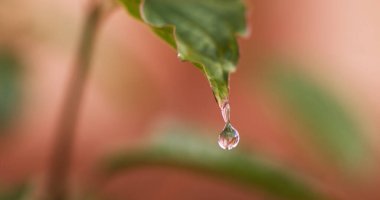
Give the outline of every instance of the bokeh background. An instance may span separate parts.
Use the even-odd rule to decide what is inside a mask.
[[[380,199],[379,149],[380,143],[380,26],[379,1],[365,0],[323,0],[313,1],[291,0],[286,1],[276,0],[269,1],[247,0],[250,33],[248,37],[239,39],[241,56],[237,72],[231,76],[231,121],[241,134],[241,141],[236,151],[248,152],[280,165],[284,170],[293,172],[307,180],[308,184],[331,199],[360,199],[373,200]],[[210,147],[224,153],[217,145],[216,139],[224,124],[208,83],[200,71],[189,63],[179,61],[174,50],[153,34],[147,26],[134,19],[119,5],[102,23],[98,33],[89,77],[81,106],[76,131],[69,180],[70,196],[77,199],[87,195],[103,199],[268,199],[271,195],[254,187],[243,186],[226,178],[199,173],[191,168],[157,166],[148,164],[122,171],[107,180],[100,179],[99,166],[107,155],[149,146],[150,138],[158,136],[165,128],[180,127],[212,142]],[[26,182],[32,197],[43,193],[54,140],[65,92],[76,54],[88,2],[84,0],[49,1],[45,0],[1,0],[0,5],[0,180],[1,190],[7,191]]]

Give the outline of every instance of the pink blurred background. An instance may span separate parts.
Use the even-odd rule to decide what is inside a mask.
[[[380,199],[380,176],[378,172],[380,149],[380,67],[380,1],[365,0],[267,1],[247,0],[249,25],[251,32],[249,37],[239,39],[241,56],[237,72],[231,76],[231,97],[232,121],[241,134],[241,145],[272,159],[277,160],[293,170],[309,175],[322,190],[336,199]],[[209,136],[217,138],[218,131],[223,127],[223,122],[207,81],[200,71],[188,63],[180,62],[175,51],[153,34],[147,26],[133,19],[119,6],[102,24],[98,34],[91,72],[84,96],[75,138],[75,145],[70,174],[70,187],[74,194],[89,185],[95,176],[93,167],[102,156],[119,149],[132,148],[144,142],[151,133],[157,123],[174,119],[192,123],[211,130]],[[18,52],[24,66],[22,83],[23,87],[23,104],[17,118],[7,130],[9,136],[0,138],[0,182],[10,186],[28,178],[38,187],[45,181],[56,127],[67,83],[77,47],[87,1],[3,0],[0,4],[0,43],[10,46]],[[261,65],[263,59],[278,55],[288,58],[302,64],[296,70],[306,74],[337,97],[360,125],[361,133],[371,150],[373,165],[360,177],[348,178],[342,174],[303,139],[295,136],[294,132],[303,131],[289,119],[261,82],[265,66]],[[236,186],[230,183],[179,170],[154,167],[148,167],[131,171],[105,184],[100,193],[110,199],[260,199],[260,193]]]

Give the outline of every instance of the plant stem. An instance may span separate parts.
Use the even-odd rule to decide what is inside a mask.
[[[75,64],[67,90],[63,107],[56,133],[55,142],[53,148],[53,157],[51,158],[51,162],[48,177],[46,196],[46,200],[63,200],[67,199],[67,178],[69,173],[69,169],[73,144],[75,127],[78,119],[78,114],[85,85],[89,71],[91,57],[93,50],[96,32],[100,20],[101,12],[101,6],[98,2],[90,5],[85,21],[84,29],[81,38]]]

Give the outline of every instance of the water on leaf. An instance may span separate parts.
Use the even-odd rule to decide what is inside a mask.
[[[181,61],[185,61],[184,56],[180,53],[178,51],[177,56]]]
[[[229,102],[228,100],[224,100],[220,105],[222,116],[226,124],[223,130],[220,134],[218,139],[218,143],[221,148],[226,150],[230,150],[234,148],[238,145],[240,138],[238,131],[231,125],[230,120],[230,107]]]
[[[218,143],[221,148],[226,150],[230,150],[234,148],[238,145],[240,138],[238,131],[230,124],[232,123],[227,122],[227,123],[223,130],[220,134],[218,139]]]

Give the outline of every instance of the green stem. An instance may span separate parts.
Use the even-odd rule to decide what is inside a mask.
[[[90,8],[86,18],[83,32],[81,37],[79,49],[77,55],[75,67],[73,70],[72,76],[68,86],[62,112],[60,118],[59,124],[56,131],[55,143],[53,147],[53,156],[51,159],[51,164],[48,178],[46,196],[46,200],[63,200],[67,199],[67,178],[69,173],[69,169],[73,144],[75,127],[78,119],[78,111],[80,107],[82,97],[90,66],[91,55],[92,55],[96,32],[100,20],[101,12],[101,5],[95,2]]]

